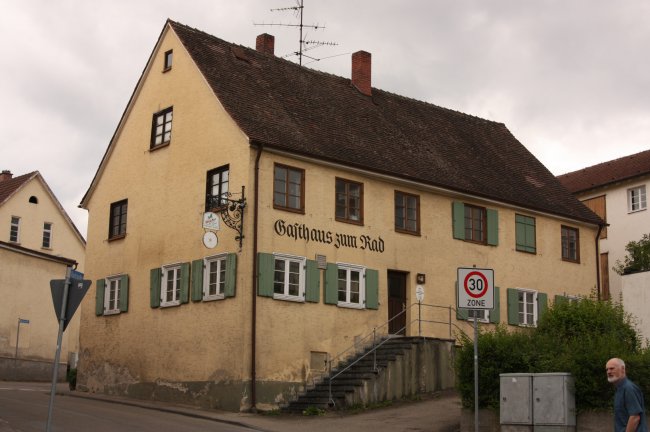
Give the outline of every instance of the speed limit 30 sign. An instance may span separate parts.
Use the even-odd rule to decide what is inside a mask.
[[[458,286],[458,303],[457,307],[460,309],[493,309],[494,305],[494,269],[465,268],[457,268]]]

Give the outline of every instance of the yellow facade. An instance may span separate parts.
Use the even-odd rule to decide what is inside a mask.
[[[38,173],[10,196],[0,208],[0,224],[3,228],[0,239],[4,244],[0,249],[0,289],[4,300],[0,306],[0,370],[3,379],[51,379],[51,365],[56,351],[58,324],[53,307],[50,289],[50,279],[65,279],[67,266],[75,262],[79,271],[83,272],[85,243]],[[61,371],[65,373],[65,366],[70,362],[75,363],[79,347],[79,313],[77,313],[66,329],[62,342],[61,361],[64,365]],[[10,228],[12,217],[19,218],[18,242],[10,241]],[[51,224],[50,247],[43,247],[43,229],[46,222]],[[18,364],[13,361],[18,354]]]
[[[121,393],[143,398],[182,399],[206,406],[230,409],[269,408],[286,402],[314,379],[314,357],[335,356],[372,332],[388,333],[388,272],[399,272],[406,280],[407,335],[417,335],[416,275],[423,274],[424,303],[440,308],[424,307],[421,319],[443,323],[420,322],[424,336],[449,338],[451,329],[467,329],[467,321],[447,318],[456,305],[456,272],[458,267],[493,268],[499,289],[500,322],[507,323],[507,288],[519,288],[542,292],[552,301],[554,295],[588,295],[596,284],[595,226],[404,180],[252,145],[221,104],[174,33],[167,27],[156,47],[95,179],[82,204],[89,212],[86,278],[95,281],[128,274],[128,311],[98,316],[93,288],[83,303],[79,384],[91,391]],[[351,308],[325,303],[325,269],[318,270],[319,301],[289,301],[258,294],[260,255],[277,253],[314,260],[323,255],[324,263],[345,263],[378,271],[378,308]],[[151,307],[152,270],[169,264],[187,263],[221,253],[237,254],[235,296],[212,301],[192,301],[169,307]],[[241,249],[236,232],[221,221],[216,248],[208,248],[202,243],[207,171],[228,164],[230,191],[237,200],[243,185],[246,199]],[[498,214],[498,246],[487,246],[453,238],[452,206],[455,201],[495,210]],[[274,164],[304,169],[304,213],[274,208]],[[335,219],[335,182],[337,177],[363,184],[363,225],[341,222]],[[395,232],[395,190],[419,196],[420,235]],[[174,114],[171,143],[150,150],[152,115],[172,105]],[[536,218],[536,254],[515,250],[515,213]],[[110,205],[128,199],[127,227],[125,236],[108,240]],[[562,260],[561,225],[579,229],[580,261],[575,263]],[[167,51],[173,50],[173,66],[165,72],[163,60]]]

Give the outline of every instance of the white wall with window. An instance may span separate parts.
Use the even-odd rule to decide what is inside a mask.
[[[650,213],[647,207],[647,191],[650,178],[646,177],[638,177],[629,181],[594,190],[584,195],[578,195],[579,199],[583,201],[599,196],[605,196],[605,201],[608,225],[606,238],[601,238],[599,243],[600,253],[607,255],[607,262],[605,266],[608,270],[609,290],[612,300],[616,302],[620,301],[622,292],[622,277],[612,270],[618,260],[623,262],[626,254],[625,247],[630,241],[638,241],[642,236],[650,231]]]

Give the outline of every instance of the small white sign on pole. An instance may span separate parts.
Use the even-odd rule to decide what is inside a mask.
[[[457,307],[460,309],[494,309],[494,269],[464,268],[457,268],[458,292],[458,302]]]
[[[416,298],[418,302],[422,302],[424,298],[424,287],[421,285],[417,285],[416,288]]]

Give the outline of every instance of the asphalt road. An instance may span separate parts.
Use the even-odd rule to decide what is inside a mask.
[[[52,432],[113,432],[117,431],[124,432],[134,431],[143,432],[195,432],[208,430],[219,432],[240,432],[257,430],[231,424],[160,411],[90,399],[86,399],[62,395],[55,396],[51,428]],[[41,383],[0,383],[0,432],[44,432],[46,427],[50,394],[50,385]]]

